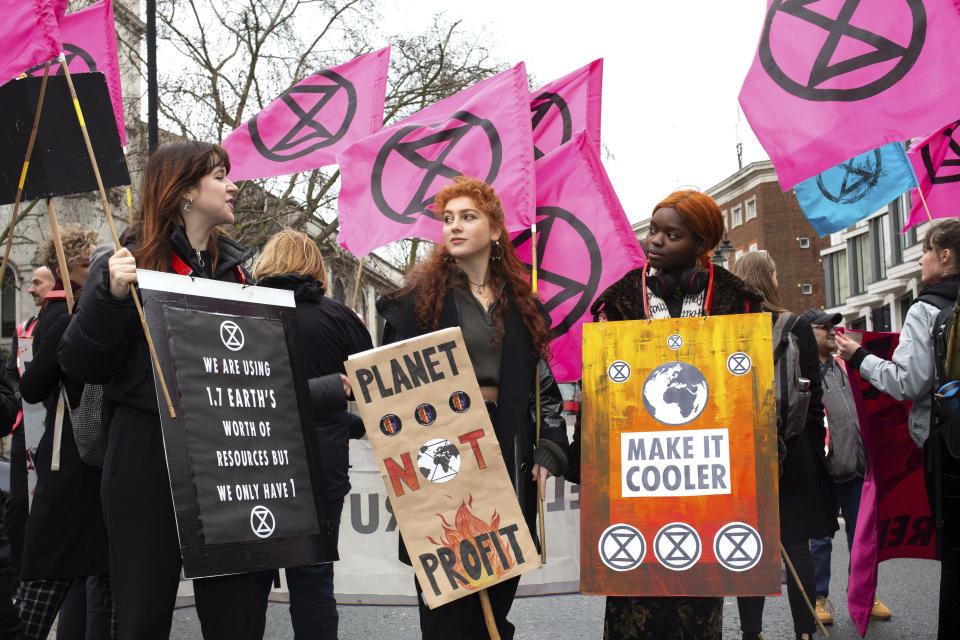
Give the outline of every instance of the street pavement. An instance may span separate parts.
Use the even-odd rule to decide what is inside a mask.
[[[940,565],[932,561],[896,559],[880,564],[878,597],[893,610],[893,618],[886,622],[872,621],[866,637],[870,640],[891,640],[905,638],[935,638]],[[573,595],[518,598],[513,605],[510,618],[517,628],[516,640],[588,640],[602,638],[604,599],[600,597]],[[340,616],[339,634],[340,640],[413,640],[420,637],[417,608],[412,606],[371,606],[345,605],[338,607]],[[833,640],[852,640],[860,638],[846,611],[846,570],[848,559],[843,534],[839,533],[835,540],[832,562],[831,599],[836,609],[834,625],[826,628]],[[767,598],[764,613],[764,633],[769,640],[794,640],[792,622],[784,586],[783,597]],[[289,640],[293,638],[287,603],[271,603],[268,608],[265,640]],[[195,607],[184,607],[175,612],[171,639],[201,639]],[[739,621],[735,597],[724,600],[724,640],[739,639]]]

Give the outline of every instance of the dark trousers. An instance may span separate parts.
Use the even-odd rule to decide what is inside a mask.
[[[808,598],[813,604],[815,597],[815,581],[808,540],[796,540],[794,541],[783,541],[783,545],[799,577]],[[788,571],[787,580],[787,593],[796,634],[815,633],[816,623],[804,600],[803,595],[792,574]],[[760,597],[741,597],[737,598],[742,632],[747,633],[758,633],[762,631],[762,617],[764,598]]]
[[[944,640],[956,637],[957,629],[960,629],[960,609],[957,605],[960,600],[960,460],[951,456],[938,433],[934,433],[929,436],[924,446],[926,488],[935,520],[939,509],[943,527],[937,531],[937,540],[941,563],[938,638]]]
[[[835,483],[836,494],[840,512],[844,519],[846,539],[848,552],[852,553],[852,549],[864,478],[857,477],[845,482]],[[810,550],[814,572],[817,598],[827,598],[829,594],[829,588],[831,573],[832,537],[810,539]]]
[[[334,593],[334,563],[294,567],[285,569],[290,602],[290,614],[295,640],[337,640],[338,626],[338,615]],[[344,500],[328,503],[327,512],[338,529]]]
[[[121,408],[111,424],[103,471],[101,493],[109,542],[109,563],[120,638],[124,640],[166,640],[169,636],[181,568],[179,544],[158,416]],[[258,640],[263,637],[267,602],[273,572],[242,574],[193,580],[198,617],[205,640]]]
[[[110,585],[108,577],[91,576],[85,579],[75,579],[70,586],[60,607],[56,638],[58,640],[91,640],[101,638],[114,637],[110,634],[111,617],[113,613]]]
[[[489,640],[489,635],[485,623],[479,595],[471,594],[431,610],[424,602],[419,582],[415,580],[418,598],[421,632],[423,640]],[[499,633],[502,640],[513,640],[515,628],[507,619],[520,579],[518,577],[497,584],[486,589]]]

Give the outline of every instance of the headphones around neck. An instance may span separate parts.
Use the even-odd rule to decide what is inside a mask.
[[[661,271],[651,275],[649,264],[644,270],[642,280],[642,296],[645,316],[649,319],[649,303],[647,297],[648,290],[658,297],[664,298],[679,290],[683,296],[690,296],[697,295],[706,289],[706,295],[704,303],[704,315],[709,315],[712,307],[714,276],[714,265],[710,263],[707,273],[696,266],[684,272],[678,280],[669,274]]]

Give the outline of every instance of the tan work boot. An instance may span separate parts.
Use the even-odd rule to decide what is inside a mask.
[[[818,619],[824,625],[832,625],[834,620],[833,617],[834,609],[831,601],[827,598],[817,598],[815,611]]]
[[[892,611],[875,597],[874,599],[872,608],[870,614],[870,619],[881,620],[889,620],[892,616]]]

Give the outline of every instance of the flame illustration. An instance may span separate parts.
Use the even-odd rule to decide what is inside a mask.
[[[428,536],[431,543],[444,546],[454,551],[457,558],[455,570],[466,577],[470,583],[467,589],[480,589],[495,579],[507,573],[515,563],[512,557],[509,542],[498,534],[500,516],[495,510],[489,523],[486,522],[471,511],[472,503],[472,495],[468,495],[467,501],[462,501],[454,517],[454,525],[450,524],[442,514],[436,514],[441,520],[444,534],[440,542]],[[486,575],[485,571],[478,580],[472,580],[464,569],[459,552],[461,540],[468,539],[473,543],[476,536],[488,533],[491,539],[488,548],[493,547],[487,557],[493,569],[493,577]],[[501,554],[496,551],[497,545],[507,560],[507,567],[501,561]]]

